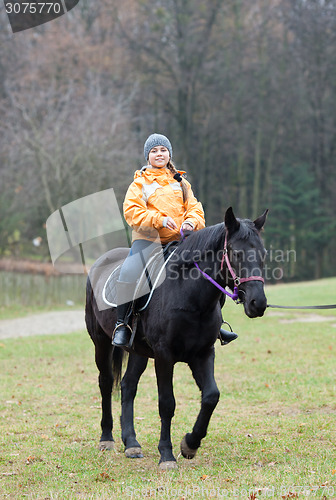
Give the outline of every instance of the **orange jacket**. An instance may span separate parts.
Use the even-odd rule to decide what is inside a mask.
[[[197,201],[193,193],[189,182],[184,180],[187,187],[188,197],[184,205],[183,200],[183,195],[180,183],[175,180],[172,173],[166,168],[158,169],[148,168],[135,171],[134,179],[126,194],[123,206],[124,214],[127,223],[133,230],[132,237],[132,241],[139,239],[147,239],[153,241],[160,237],[161,242],[165,244],[171,241],[179,239],[180,235],[179,232],[183,222],[190,222],[193,226],[195,231],[205,227],[204,212],[201,203]],[[167,216],[172,217],[179,228],[175,231],[163,227],[164,219]]]

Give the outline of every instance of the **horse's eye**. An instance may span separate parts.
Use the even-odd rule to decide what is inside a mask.
[[[239,250],[234,250],[233,253],[233,258],[238,261],[239,261],[243,260],[244,252],[241,250],[237,251]]]

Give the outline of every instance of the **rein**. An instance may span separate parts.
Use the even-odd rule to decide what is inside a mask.
[[[227,243],[227,232],[226,232],[224,245],[223,252],[223,256],[221,262],[221,266],[220,270],[222,271],[224,266],[224,262],[225,262],[229,270],[235,286],[232,294],[226,290],[209,275],[200,269],[199,265],[195,261],[194,264],[201,274],[224,294],[229,297],[233,300],[237,302],[239,297],[239,288],[238,288],[241,283],[252,281],[262,281],[264,284],[264,278],[260,276],[251,276],[247,278],[241,278],[237,276],[233,269],[229,260],[228,254]],[[183,240],[185,236],[181,228],[180,232]]]

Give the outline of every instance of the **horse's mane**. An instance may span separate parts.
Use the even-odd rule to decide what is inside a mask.
[[[180,240],[175,250],[174,261],[178,263],[181,259],[181,263],[187,263],[204,259],[207,252],[215,252],[223,250],[226,231],[225,225],[223,222],[191,233],[185,238]],[[234,242],[238,240],[247,240],[259,234],[253,222],[248,219],[236,219],[240,224],[239,228],[227,242]]]

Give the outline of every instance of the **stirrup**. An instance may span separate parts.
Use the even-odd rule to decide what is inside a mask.
[[[131,327],[127,324],[123,322],[119,322],[121,323],[117,323],[113,331],[112,336],[112,345],[116,346],[117,347],[131,347],[132,344],[134,339],[134,333]],[[129,329],[130,331],[130,336],[127,340],[127,342],[118,344],[114,344],[114,340],[116,332],[120,327],[124,327]]]
[[[224,341],[226,340],[222,339],[220,331],[219,330],[218,339],[219,339],[222,346],[226,345],[237,338],[238,336],[238,335],[234,333],[231,326],[227,321],[223,321],[222,325],[223,324],[227,324],[230,329],[230,331],[234,337],[230,340],[228,341]]]

